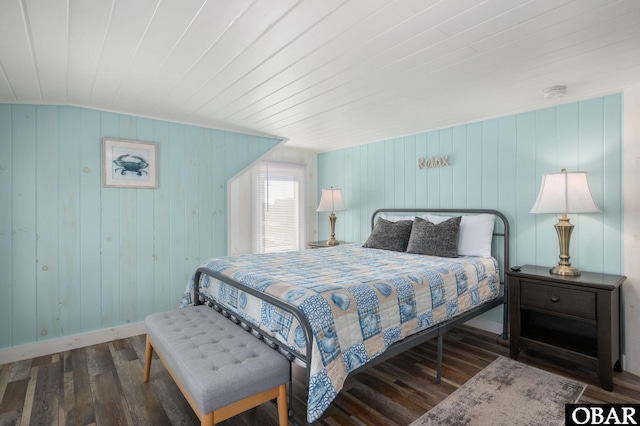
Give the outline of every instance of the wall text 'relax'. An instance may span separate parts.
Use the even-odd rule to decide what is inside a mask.
[[[423,157],[418,158],[418,169],[425,169],[441,167],[449,166],[448,159],[448,155],[443,156],[433,156],[427,159]]]

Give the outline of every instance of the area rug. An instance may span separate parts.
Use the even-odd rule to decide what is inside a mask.
[[[576,403],[586,388],[585,384],[544,371],[504,357],[500,357],[489,365],[428,412],[413,422],[410,426],[445,425],[495,426],[500,425],[539,425],[543,426],[564,424],[565,403]]]

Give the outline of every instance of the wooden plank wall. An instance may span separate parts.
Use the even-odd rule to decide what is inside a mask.
[[[571,220],[576,226],[571,243],[572,262],[580,269],[617,274],[623,273],[622,127],[623,101],[622,93],[608,96],[414,135],[318,154],[318,190],[332,186],[343,189],[348,211],[337,213],[336,238],[354,242],[365,241],[369,234],[371,213],[380,207],[487,208],[500,210],[509,217],[512,227],[511,264],[555,265],[558,260],[558,243],[553,225],[558,221],[555,215],[535,215],[528,213],[535,201],[543,173],[559,172],[563,167],[570,171],[586,171],[594,198],[603,214],[572,215]],[[418,157],[448,156],[449,167],[417,170]],[[318,215],[319,238],[329,234],[328,213]]]
[[[0,108],[0,270],[0,348],[4,348],[142,321],[147,314],[176,307],[191,273],[204,259],[227,254],[227,219],[226,182],[281,141],[272,139],[73,107],[2,104]],[[159,147],[159,189],[102,188],[102,137],[110,137],[155,142]]]

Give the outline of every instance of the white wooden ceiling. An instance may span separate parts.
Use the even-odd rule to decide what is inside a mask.
[[[290,145],[320,152],[616,92],[640,82],[640,0],[298,0],[0,0],[0,102],[75,105],[198,125],[287,138]],[[543,99],[542,89],[557,84],[568,85],[568,95],[560,100]]]

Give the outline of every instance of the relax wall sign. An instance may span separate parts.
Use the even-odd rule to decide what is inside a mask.
[[[423,157],[418,158],[418,169],[427,169],[441,167],[449,166],[448,159],[448,155],[443,156],[433,156],[427,159]]]

